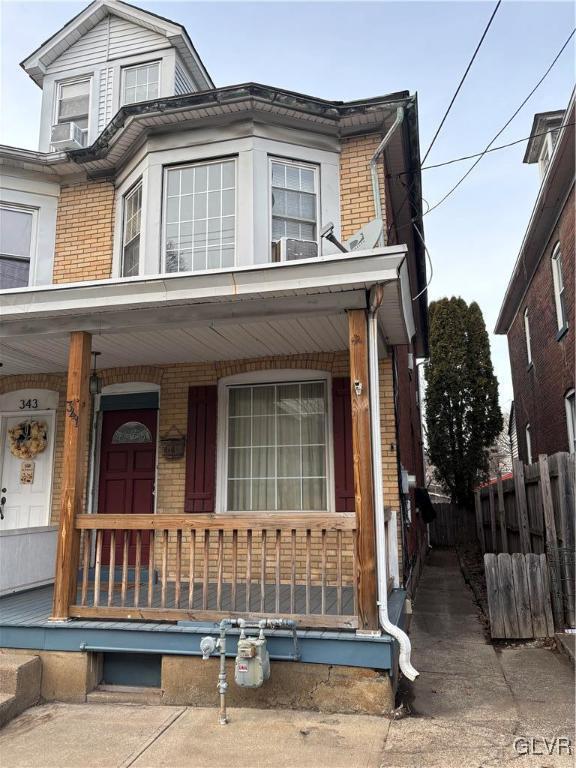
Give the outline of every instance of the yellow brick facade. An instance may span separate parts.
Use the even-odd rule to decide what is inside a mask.
[[[89,182],[62,187],[58,206],[55,248],[53,282],[58,283],[99,280],[110,278],[112,273],[112,265],[115,189],[111,181],[92,181]]]
[[[341,144],[340,167],[341,221],[341,234],[342,240],[347,240],[361,227],[375,218],[374,201],[372,189],[372,181],[369,163],[382,138],[380,134],[369,135],[343,139]],[[378,173],[384,226],[386,226],[385,205],[385,181],[383,164],[381,159],[378,164]]]

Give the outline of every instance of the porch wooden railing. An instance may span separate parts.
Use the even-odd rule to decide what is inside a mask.
[[[278,616],[295,618],[302,627],[357,628],[356,551],[356,520],[354,514],[309,515],[262,514],[257,517],[188,515],[78,515],[74,525],[81,531],[80,570],[76,599],[68,611],[71,617],[168,621],[191,620],[218,620],[225,616]]]

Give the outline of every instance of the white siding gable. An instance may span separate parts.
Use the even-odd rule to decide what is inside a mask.
[[[115,16],[109,15],[84,35],[51,64],[47,68],[47,74],[67,72],[80,67],[94,66],[111,60],[171,47],[169,41],[162,35],[138,25]]]
[[[175,95],[182,95],[194,92],[196,90],[189,75],[186,70],[178,54],[176,54],[175,67],[175,87],[174,91]]]

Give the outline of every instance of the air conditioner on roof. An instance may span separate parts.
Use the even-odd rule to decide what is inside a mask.
[[[70,150],[84,148],[86,140],[86,133],[74,122],[65,122],[52,126],[51,135],[51,147],[55,150]]]
[[[318,245],[316,241],[301,240],[283,237],[279,241],[279,256],[278,261],[290,261],[303,259],[316,258],[318,255]]]

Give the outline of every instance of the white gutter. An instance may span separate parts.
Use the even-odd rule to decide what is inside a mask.
[[[370,160],[370,167],[372,182],[372,187],[375,212],[375,217],[382,220],[382,207],[378,176],[377,161],[391,139],[394,133],[404,120],[404,107],[398,107],[394,122],[384,137]],[[377,245],[384,245],[387,239],[384,226]]]
[[[382,629],[395,638],[399,644],[399,666],[405,677],[412,681],[420,674],[411,664],[411,642],[406,633],[390,621],[388,614],[387,595],[386,560],[385,513],[383,499],[382,466],[380,424],[379,379],[378,362],[378,324],[377,313],[382,300],[382,285],[374,286],[370,293],[370,303],[368,319],[368,351],[370,386],[369,390],[371,417],[371,436],[372,448],[377,567],[379,620]]]

